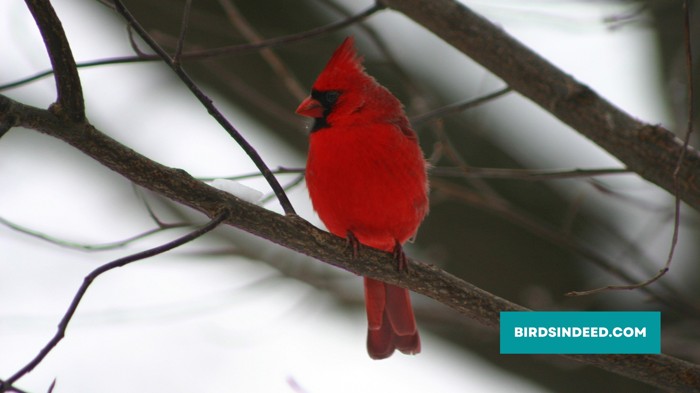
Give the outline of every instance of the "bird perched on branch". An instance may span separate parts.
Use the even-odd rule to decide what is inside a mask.
[[[406,261],[402,245],[414,236],[428,209],[426,163],[415,133],[412,129],[399,100],[365,71],[360,57],[356,54],[353,37],[348,37],[335,52],[313,85],[311,95],[301,103],[295,112],[314,119],[309,139],[310,144],[306,170],[306,180],[313,207],[329,231],[338,236],[345,237],[354,248],[359,243],[393,253],[399,269],[405,268]],[[407,354],[417,354],[422,349],[408,290],[366,277],[364,281],[368,328],[367,349],[371,358],[378,359],[389,357],[396,349]]]

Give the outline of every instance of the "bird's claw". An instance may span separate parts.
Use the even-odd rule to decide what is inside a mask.
[[[401,244],[397,241],[395,244],[392,255],[396,264],[396,268],[399,272],[403,271],[407,269],[407,258],[404,252]]]
[[[352,258],[355,259],[357,258],[359,254],[359,250],[360,242],[351,230],[346,231],[346,247],[350,249],[352,254]]]

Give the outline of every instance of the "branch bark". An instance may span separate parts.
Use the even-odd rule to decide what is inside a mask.
[[[491,294],[432,265],[415,260],[408,260],[408,271],[396,272],[392,254],[366,247],[360,247],[360,258],[353,259],[347,249],[345,240],[318,229],[296,215],[282,216],[256,205],[248,203],[197,180],[184,171],[164,166],[145,157],[112,139],[89,124],[72,122],[59,117],[48,111],[22,104],[0,95],[0,123],[11,121],[14,125],[36,130],[64,141],[140,186],[201,212],[212,219],[223,210],[230,210],[231,216],[226,223],[283,246],[356,274],[366,276],[404,287],[432,298],[491,328],[498,328],[500,311],[527,311],[523,307]],[[700,366],[666,355],[579,355],[566,357],[666,389],[691,392],[700,390]]]
[[[64,115],[75,122],[81,122],[85,120],[85,109],[81,84],[75,61],[68,41],[61,23],[50,2],[45,0],[26,0],[26,3],[38,26],[45,44],[54,71],[57,93],[57,101],[51,108],[57,113]]]
[[[640,122],[610,103],[588,87],[556,67],[522,44],[489,21],[454,0],[379,0],[387,7],[404,14],[436,35],[505,81],[508,85],[546,110],[615,156],[631,170],[675,195],[674,173],[685,144],[664,127]],[[678,196],[695,210],[700,210],[700,153],[691,147],[687,150],[678,174]]]

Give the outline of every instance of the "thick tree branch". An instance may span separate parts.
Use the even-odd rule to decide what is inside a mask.
[[[53,68],[57,91],[57,100],[52,109],[75,122],[82,122],[85,118],[85,108],[80,80],[73,55],[61,23],[50,2],[45,0],[26,0],[27,5],[35,20],[43,38]]]
[[[367,276],[401,286],[430,297],[487,326],[498,328],[500,311],[514,311],[527,309],[478,288],[434,266],[415,260],[408,260],[408,271],[396,272],[393,257],[388,253],[361,246],[360,258],[352,259],[346,248],[345,240],[318,229],[299,217],[292,215],[286,217],[248,203],[196,180],[184,171],[163,166],[120,144],[88,124],[79,124],[59,118],[50,112],[16,102],[4,96],[0,96],[0,124],[11,119],[13,124],[37,130],[66,142],[137,184],[203,213],[212,219],[224,209],[232,214],[226,223],[291,249],[359,275]],[[696,391],[700,389],[700,366],[665,355],[588,355],[567,357],[605,369],[665,389],[680,391]]]
[[[663,127],[640,122],[601,97],[597,93],[559,69],[519,42],[495,25],[454,0],[379,0],[382,4],[404,14],[477,62],[502,79],[511,87],[543,108],[603,148],[623,162],[627,167],[646,179],[675,195],[674,174],[679,158],[684,149],[684,143]],[[700,211],[700,155],[694,148],[688,148],[680,168],[678,179],[678,195],[682,200]]]

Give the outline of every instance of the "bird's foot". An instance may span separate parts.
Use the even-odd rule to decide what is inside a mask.
[[[357,258],[359,254],[359,250],[360,242],[351,230],[347,230],[346,235],[346,247],[350,249],[352,254],[352,258],[355,259]]]
[[[399,272],[403,271],[407,269],[407,258],[404,252],[401,244],[396,240],[393,252],[393,257],[396,264],[396,268]]]

